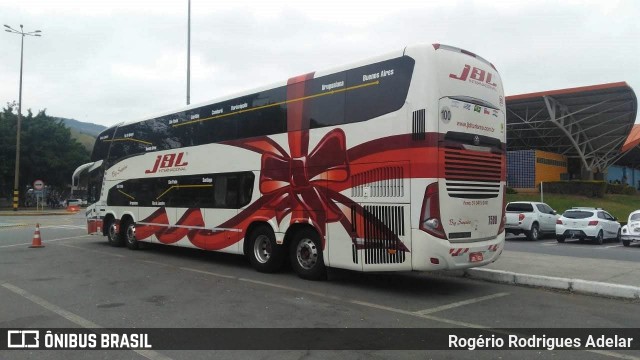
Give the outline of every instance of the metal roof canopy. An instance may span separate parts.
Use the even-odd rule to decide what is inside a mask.
[[[637,101],[634,91],[624,82],[604,84],[510,96],[506,97],[507,113],[507,150],[535,149],[562,154],[570,158],[579,158],[584,168],[592,172],[602,172],[610,165],[622,157],[621,149],[635,122],[637,111]]]

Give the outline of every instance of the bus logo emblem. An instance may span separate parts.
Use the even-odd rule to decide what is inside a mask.
[[[158,171],[164,172],[169,171],[174,171],[179,170],[179,168],[187,166],[188,162],[184,161],[183,163],[184,151],[179,153],[174,153],[162,155],[157,155],[156,159],[152,169],[145,170],[145,173],[148,174],[156,173]]]
[[[496,87],[497,85],[493,80],[493,74],[482,69],[465,64],[465,65],[460,74],[460,75],[452,74],[454,73],[448,74],[450,78],[459,80],[463,81],[467,81],[468,78],[470,82],[483,86],[487,85],[492,88]]]
[[[477,146],[480,144],[480,139],[478,135],[475,135],[473,139],[473,143],[476,147]]]

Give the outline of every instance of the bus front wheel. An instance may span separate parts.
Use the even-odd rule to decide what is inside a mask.
[[[250,263],[257,271],[262,272],[269,273],[278,271],[282,267],[285,257],[285,253],[284,248],[276,243],[274,231],[267,225],[260,225],[251,231],[248,238],[248,245],[249,245],[247,253]]]
[[[290,261],[295,272],[302,278],[310,280],[321,280],[326,279],[327,274],[324,262],[320,236],[316,231],[309,228],[305,228],[298,231],[294,236],[290,245]]]

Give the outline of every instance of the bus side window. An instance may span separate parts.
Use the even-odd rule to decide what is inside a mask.
[[[226,200],[225,204],[227,208],[237,208],[238,200],[238,175],[228,175],[227,184]]]
[[[221,176],[216,176],[215,180],[214,191],[214,206],[220,208],[227,207],[226,201],[227,195],[227,177],[223,175]]]
[[[253,189],[254,183],[254,179],[255,177],[253,173],[249,172],[243,173],[240,177],[240,181],[238,203],[238,207],[243,207],[250,203],[252,196]]]

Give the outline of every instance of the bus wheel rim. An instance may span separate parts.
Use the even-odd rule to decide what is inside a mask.
[[[132,224],[127,227],[127,230],[126,234],[128,242],[132,243],[135,242],[136,238],[135,237],[135,226]]]
[[[263,264],[267,262],[271,256],[272,251],[271,247],[271,243],[269,237],[265,235],[259,235],[254,242],[254,255],[257,261]]]
[[[116,228],[116,224],[114,223],[112,223],[109,227],[109,238],[111,239],[115,239],[115,237],[117,234]]]
[[[317,262],[319,256],[317,247],[315,243],[310,239],[307,238],[300,241],[297,247],[296,254],[299,265],[303,268],[308,270],[313,268]]]

